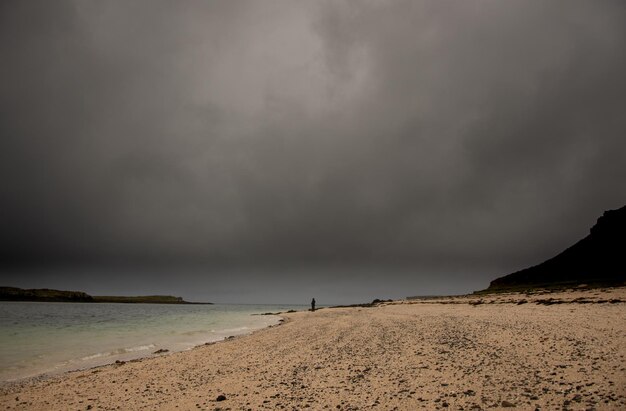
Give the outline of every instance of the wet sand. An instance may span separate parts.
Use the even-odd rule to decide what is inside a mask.
[[[278,409],[405,410],[430,409],[472,410],[487,409],[609,410],[626,409],[626,288],[527,295],[513,294],[401,301],[370,308],[341,308],[286,314],[284,323],[249,335],[179,353],[5,385],[0,388],[0,409],[73,410],[97,409],[236,410]]]

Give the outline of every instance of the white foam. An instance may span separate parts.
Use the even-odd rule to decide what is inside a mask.
[[[108,357],[130,353],[152,349],[156,347],[153,343],[148,345],[142,345],[133,347],[123,348],[119,348],[111,351],[105,352],[101,352],[86,356],[82,357],[81,360],[86,361],[92,360],[103,357]]]

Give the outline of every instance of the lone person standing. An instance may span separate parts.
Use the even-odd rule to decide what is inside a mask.
[[[311,311],[314,312],[315,310],[315,306],[316,302],[314,297],[311,302]]]

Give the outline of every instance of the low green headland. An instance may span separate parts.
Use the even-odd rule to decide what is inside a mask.
[[[78,291],[68,291],[49,289],[23,289],[15,287],[0,287],[0,301],[22,301],[45,302],[72,302],[95,303],[137,303],[160,304],[212,304],[210,303],[197,303],[185,301],[180,297],[165,295],[139,296],[92,296],[86,293]]]
[[[93,296],[94,302],[119,303],[147,303],[170,304],[183,304],[188,303],[181,298],[183,297],[177,297],[165,295],[155,295],[151,296]]]

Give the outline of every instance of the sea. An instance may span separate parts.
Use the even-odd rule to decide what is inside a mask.
[[[86,303],[20,302],[0,302],[0,381],[12,381],[30,377],[88,368],[111,363],[159,355],[155,351],[168,349],[168,353],[187,350],[196,346],[255,331],[279,323],[279,315],[259,315],[293,310],[305,310],[305,306],[281,305],[245,305],[225,304],[201,305]]]

